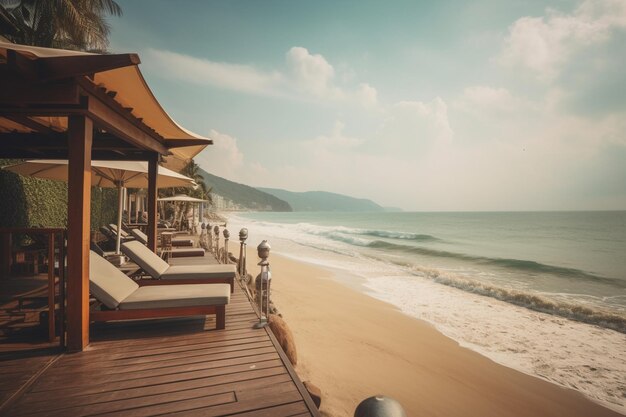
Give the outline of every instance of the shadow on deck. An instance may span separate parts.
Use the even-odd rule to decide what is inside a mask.
[[[53,349],[32,350],[27,353],[7,352],[0,354],[0,401],[4,402],[0,411],[1,415],[87,416],[92,415],[148,416],[161,415],[192,416],[319,416],[310,397],[269,329],[252,329],[257,317],[242,290],[237,287],[226,310],[226,330],[214,330],[215,318],[211,316],[165,320],[146,320],[98,324],[91,327],[91,344],[86,351],[73,354],[61,353]],[[175,263],[185,263],[184,258],[178,258]],[[203,262],[211,263],[208,255]],[[197,257],[192,263],[201,262]]]

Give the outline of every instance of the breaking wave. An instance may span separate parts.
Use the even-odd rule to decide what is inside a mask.
[[[368,229],[352,228],[341,226],[332,227],[330,226],[322,226],[305,223],[299,223],[295,227],[307,233],[320,236],[326,236],[332,238],[336,238],[340,236],[351,235],[356,235],[376,237],[403,240],[424,242],[435,241],[440,241],[442,240],[432,235],[403,232],[375,229]]]
[[[406,253],[412,253],[430,256],[470,261],[483,264],[487,264],[515,270],[520,270],[535,273],[546,273],[571,278],[582,278],[605,282],[609,284],[618,285],[622,284],[621,280],[594,275],[578,269],[549,265],[541,263],[535,261],[503,258],[494,258],[477,256],[413,246],[399,245],[383,241],[371,241],[365,245],[366,247],[391,251],[400,251]]]
[[[380,261],[393,263],[414,274],[431,280],[437,283],[472,293],[493,298],[518,306],[584,323],[596,325],[626,334],[626,317],[621,310],[616,311],[606,309],[601,305],[565,299],[558,296],[539,293],[517,288],[505,288],[496,283],[466,277],[444,270],[422,268],[417,265],[420,259],[412,259],[410,255],[430,257],[468,262],[472,264],[496,267],[524,274],[526,276],[546,274],[571,280],[591,281],[606,284],[622,291],[626,286],[623,280],[597,275],[575,268],[546,264],[531,260],[471,255],[466,253],[443,250],[427,245],[429,242],[444,241],[432,235],[400,232],[381,229],[353,228],[342,226],[324,226],[305,223],[287,224],[265,223],[261,226],[272,228],[282,236],[300,245],[352,257],[365,257]],[[409,255],[397,257],[380,256],[381,253]],[[365,248],[373,251],[362,251],[357,248]],[[307,240],[306,235],[317,238]],[[337,242],[344,245],[335,245],[330,242]]]
[[[509,289],[462,277],[450,275],[437,270],[414,267],[413,271],[419,275],[433,280],[438,283],[473,293],[493,298],[533,310],[589,324],[596,325],[614,330],[626,334],[626,317],[612,312],[565,301],[558,301],[544,297],[540,295],[513,289]]]
[[[342,227],[327,227],[303,223],[296,225],[300,230],[310,234],[355,246],[382,250],[390,252],[396,252],[468,261],[478,264],[495,266],[507,269],[532,273],[544,273],[569,278],[581,278],[624,287],[623,281],[612,278],[595,275],[578,269],[545,264],[530,260],[506,258],[496,258],[471,255],[406,244],[395,243],[383,240],[372,240],[362,236],[382,237],[418,241],[438,241],[439,239],[431,235],[406,233],[381,230],[371,230]]]
[[[397,232],[381,230],[363,230],[356,234],[360,234],[368,236],[396,239],[405,240],[419,241],[423,242],[432,241],[439,241],[441,240],[431,235],[425,234],[420,234]]]

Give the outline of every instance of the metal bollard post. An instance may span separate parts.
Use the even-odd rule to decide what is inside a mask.
[[[208,224],[207,222],[206,229],[205,239],[206,245],[206,250],[210,252],[212,252],[213,248],[212,229],[209,222]]]
[[[246,244],[245,242],[248,237],[248,232],[247,228],[242,228],[239,233],[240,245],[239,263],[238,267],[241,280],[245,280],[247,275],[246,270]]]
[[[230,233],[229,233],[228,229],[224,229],[223,231],[224,241],[224,255],[223,260],[225,264],[228,264],[229,262],[228,251],[228,245]]]
[[[201,224],[201,231],[199,239],[199,246],[204,249],[206,250],[207,247],[206,242],[206,225],[203,221]]]
[[[394,399],[389,397],[379,395],[377,396],[369,397],[361,402],[357,407],[354,414],[354,417],[407,417],[407,415],[400,403]]]
[[[217,260],[219,261],[219,226],[215,225],[217,226],[214,226],[213,230],[215,237],[215,249],[214,253]]]
[[[259,276],[260,282],[257,288],[260,293],[257,298],[259,299],[259,322],[254,324],[253,328],[258,329],[262,328],[268,325],[269,317],[269,310],[270,288],[271,277],[270,266],[268,259],[270,253],[271,247],[267,241],[268,240],[264,240],[257,246],[258,255],[261,260],[258,264],[261,268],[261,273]],[[263,308],[264,303],[266,307],[265,314]],[[265,294],[263,291],[264,282],[265,284]]]

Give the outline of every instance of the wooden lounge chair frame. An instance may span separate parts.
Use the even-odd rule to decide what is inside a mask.
[[[188,316],[197,316],[216,315],[216,330],[223,330],[225,327],[225,305],[220,306],[192,307],[178,307],[144,310],[94,310],[90,311],[90,322],[103,322],[119,320],[130,320],[139,319],[162,318]]]
[[[225,310],[227,302],[222,304],[216,303],[205,305],[193,305],[187,306],[165,307],[135,308],[127,309],[109,308],[105,306],[104,302],[98,301],[98,305],[104,309],[98,310],[94,309],[90,309],[89,314],[89,322],[102,322],[118,320],[128,320],[158,318],[189,316],[197,316],[216,315],[216,329],[220,330],[225,328]],[[154,282],[150,281],[150,283],[140,282],[133,284],[139,287],[151,285],[170,285],[174,284],[185,285],[181,282]],[[105,262],[108,266],[108,262],[92,251],[90,255],[92,261]],[[123,276],[124,274],[111,265],[112,270]],[[132,282],[129,277],[124,278]],[[193,283],[198,284],[197,280]]]
[[[228,277],[224,278],[218,277],[212,277],[208,279],[198,278],[188,278],[166,279],[155,277],[143,268],[139,259],[134,257],[132,253],[127,251],[123,244],[122,246],[122,250],[129,258],[135,262],[143,273],[142,275],[149,277],[150,279],[137,281],[140,285],[161,285],[184,284],[202,284],[219,283],[230,284],[232,294],[234,291],[234,285],[235,277]],[[156,256],[160,259],[159,255],[154,255]]]
[[[202,315],[216,315],[216,330],[221,330],[225,328],[225,311],[226,305],[213,305],[209,306],[185,307],[154,308],[150,309],[116,310],[90,310],[90,322],[103,322],[119,320],[145,319]],[[168,285],[177,283],[165,283],[153,282],[144,285],[141,281],[137,283],[141,286],[146,285],[157,285],[161,284]],[[184,284],[179,282],[178,284]]]

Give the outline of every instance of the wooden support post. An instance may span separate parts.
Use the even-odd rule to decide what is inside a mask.
[[[58,244],[59,250],[59,303],[60,309],[59,307],[60,321],[60,344],[62,348],[66,348],[65,332],[66,328],[65,302],[65,267],[66,263],[65,252],[65,232],[59,232],[59,240]]]
[[[56,336],[55,319],[56,321],[55,312],[56,305],[55,296],[56,291],[55,278],[55,232],[50,232],[48,236],[48,315],[48,327],[49,341],[54,342]]]
[[[140,223],[141,214],[140,211],[140,205],[141,199],[138,194],[137,191],[134,195],[134,203],[135,203],[133,212],[135,213],[135,223]]]
[[[128,188],[124,187],[124,195],[125,203],[127,214],[127,223],[132,223],[131,214],[131,207],[132,203],[131,196],[128,192]]]
[[[148,161],[149,166],[148,171],[148,194],[147,198],[148,202],[148,224],[146,233],[148,237],[148,248],[152,251],[156,253],[157,243],[157,184],[158,166],[159,154],[155,152]]]
[[[68,153],[69,159],[68,204],[67,281],[67,346],[69,351],[82,351],[89,343],[89,260],[90,216],[91,172],[91,157],[93,126],[91,119],[80,115],[68,117]]]
[[[7,279],[10,274],[11,265],[12,261],[12,235],[9,231],[5,233],[0,233],[0,275],[3,279]]]

